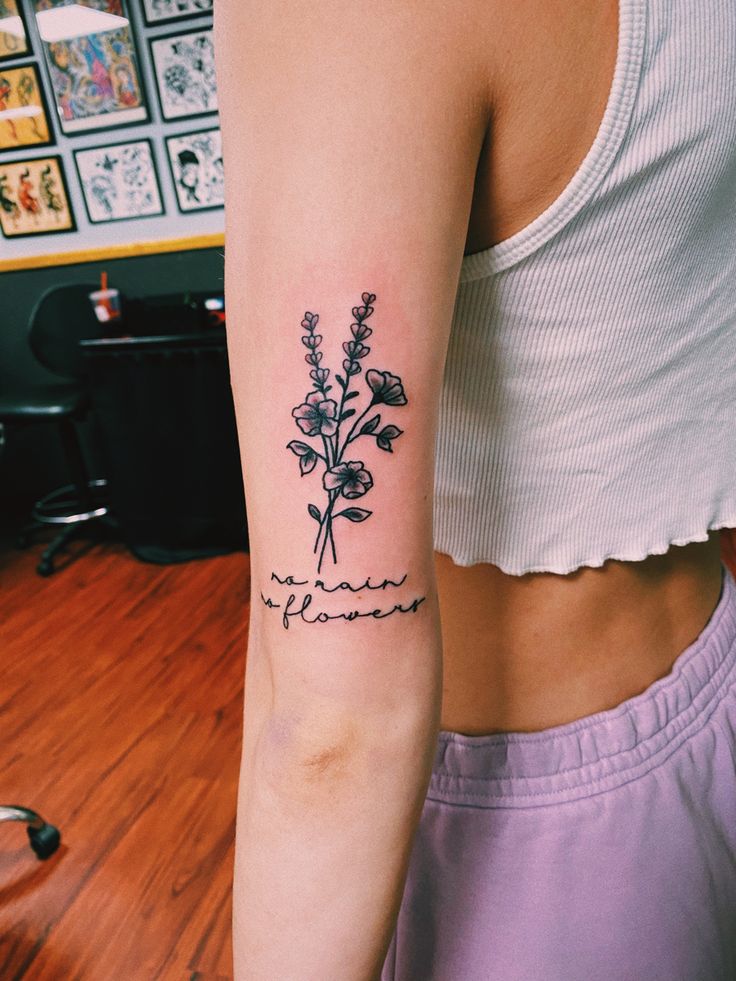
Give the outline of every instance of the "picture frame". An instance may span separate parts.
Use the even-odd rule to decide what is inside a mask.
[[[0,161],[0,230],[5,239],[72,232],[77,230],[61,155],[51,155],[10,161]]]
[[[20,0],[0,0],[0,24],[6,24],[5,28],[0,28],[0,63],[8,60],[21,58],[32,54],[32,48],[25,16]]]
[[[145,22],[147,26],[173,22],[213,13],[213,0],[141,0]]]
[[[58,8],[66,6],[65,0],[33,0],[45,62],[51,79],[51,87],[61,133],[67,135],[147,122],[149,116],[139,59],[126,0],[81,0],[76,6],[86,8],[92,26],[99,19],[100,28],[81,34],[70,18],[70,36],[63,36],[64,21],[43,21]]]
[[[221,136],[219,126],[165,137],[167,155],[179,211],[184,214],[196,211],[220,209],[224,207],[224,190]]]
[[[34,61],[18,65],[0,65],[0,106],[6,110],[16,110],[17,116],[0,120],[0,153],[20,149],[53,145],[55,140],[38,66]]]
[[[148,137],[132,140],[74,150],[74,159],[87,215],[90,223],[95,224],[122,220],[133,220],[165,214],[161,189],[152,142]]]
[[[166,120],[181,120],[217,112],[217,96],[215,79],[214,52],[211,26],[190,31],[180,32],[149,38],[151,60],[162,118]]]

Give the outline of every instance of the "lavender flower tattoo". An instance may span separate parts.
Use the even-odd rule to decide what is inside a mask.
[[[347,404],[361,395],[358,389],[351,390],[351,379],[362,372],[361,360],[371,352],[364,342],[373,332],[366,322],[374,311],[375,294],[363,292],[361,305],[352,308],[353,322],[350,326],[352,338],[341,345],[346,356],[342,363],[344,375],[334,374],[334,380],[341,391],[338,399],[329,397],[334,385],[328,383],[330,370],[321,366],[323,355],[319,349],[323,336],[317,333],[319,314],[306,311],[301,325],[304,331],[302,342],[308,350],[304,360],[312,367],[309,373],[314,389],[291,412],[302,434],[317,442],[312,444],[298,440],[289,441],[287,448],[298,457],[301,477],[310,474],[320,462],[323,489],[328,495],[323,511],[315,504],[308,504],[308,513],[319,525],[313,552],[319,554],[317,571],[320,572],[328,542],[334,563],[338,563],[332,525],[340,516],[351,522],[363,522],[373,512],[354,505],[335,511],[342,503],[364,497],[373,485],[373,478],[361,460],[352,459],[356,452],[350,446],[363,436],[375,439],[377,447],[387,452],[393,452],[392,442],[404,432],[392,423],[381,427],[381,415],[377,412],[364,422],[372,407],[379,405],[394,407],[408,404],[401,378],[387,371],[367,370],[364,377],[371,394],[370,402],[351,424],[346,421],[356,415],[356,409]]]

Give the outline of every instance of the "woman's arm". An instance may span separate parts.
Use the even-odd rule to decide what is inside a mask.
[[[377,977],[396,922],[410,851],[434,757],[441,701],[441,644],[432,547],[432,501],[434,450],[439,394],[477,161],[488,119],[480,40],[469,26],[473,4],[283,0],[266,4],[218,0],[216,16],[217,71],[226,174],[226,282],[229,351],[249,515],[252,587],[234,897],[235,975],[241,981],[369,981]]]

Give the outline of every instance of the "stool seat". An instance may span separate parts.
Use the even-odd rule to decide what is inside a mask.
[[[72,416],[83,410],[87,402],[87,397],[83,388],[75,382],[52,382],[35,386],[31,389],[21,392],[0,392],[0,421],[8,421],[39,420],[44,417],[51,416],[55,418]]]

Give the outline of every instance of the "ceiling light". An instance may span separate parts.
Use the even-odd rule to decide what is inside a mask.
[[[0,111],[0,122],[4,120],[9,120],[17,118],[22,118],[38,116],[42,113],[41,106],[31,106],[16,107]]]
[[[20,16],[9,16],[0,18],[0,33],[8,34],[21,39],[25,38],[25,32],[23,23]]]
[[[127,18],[75,3],[40,11],[36,15],[40,36],[47,44],[125,27],[129,23]]]

